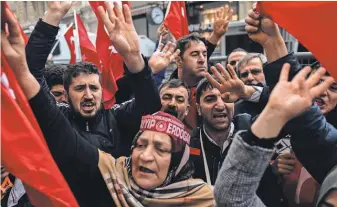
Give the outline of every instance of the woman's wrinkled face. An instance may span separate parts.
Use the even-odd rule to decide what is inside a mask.
[[[146,189],[153,189],[161,185],[165,180],[167,176],[170,164],[172,147],[171,138],[166,134],[158,132],[148,131],[144,131],[139,137],[136,143],[135,147],[132,152],[132,175],[135,181],[141,188]]]

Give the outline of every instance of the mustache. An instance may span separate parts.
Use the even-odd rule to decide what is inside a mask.
[[[164,111],[164,112],[169,114],[177,118],[178,118],[178,112],[176,108],[177,107],[168,106]]]

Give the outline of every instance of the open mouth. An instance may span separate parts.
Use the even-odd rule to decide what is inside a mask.
[[[147,173],[154,174],[155,172],[148,168],[141,166],[139,167],[139,171],[140,171],[144,173]]]
[[[92,111],[94,109],[95,105],[93,102],[85,102],[81,104],[81,106],[82,110],[87,111]]]
[[[325,103],[323,99],[319,98],[315,98],[315,100],[314,101],[317,106],[321,108],[325,106]]]
[[[213,118],[219,121],[225,121],[227,117],[227,113],[217,113],[213,115]]]

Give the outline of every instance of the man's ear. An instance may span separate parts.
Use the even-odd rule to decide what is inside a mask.
[[[188,115],[190,108],[190,104],[188,104],[186,108],[185,115],[186,117]]]
[[[201,109],[199,104],[197,103],[196,102],[197,111],[199,116],[201,116]]]

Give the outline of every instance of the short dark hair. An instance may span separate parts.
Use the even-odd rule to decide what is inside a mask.
[[[200,103],[200,99],[202,95],[205,91],[211,90],[215,87],[205,78],[203,78],[199,83],[196,90],[196,101],[199,105]],[[217,82],[218,80],[213,74],[212,76]]]
[[[184,36],[178,40],[177,41],[176,43],[177,47],[180,51],[180,57],[182,58],[187,48],[191,45],[191,41],[202,42],[206,45],[205,46],[207,45],[206,40],[206,39],[198,34],[198,33],[195,32],[188,35]]]
[[[161,86],[159,88],[159,93],[164,87],[171,88],[176,88],[183,87],[187,90],[188,94],[188,98],[189,102],[191,98],[191,93],[189,88],[185,82],[179,79],[171,79],[161,84]]]
[[[67,69],[64,74],[63,78],[64,82],[64,87],[67,92],[69,92],[69,87],[72,81],[72,79],[80,75],[81,74],[95,74],[99,75],[100,79],[100,84],[101,82],[101,74],[98,68],[95,64],[87,62],[79,62],[79,63],[67,65]]]
[[[47,66],[46,66],[44,70],[44,76],[46,80],[47,84],[50,90],[53,86],[58,85],[63,85],[63,76],[67,68],[65,65],[61,64],[52,64]]]
[[[249,53],[247,54],[238,62],[237,71],[236,71],[238,75],[239,79],[240,77],[240,67],[244,64],[246,64],[253,59],[257,58],[261,61],[262,67],[263,65],[263,61],[261,57],[261,54],[257,53]]]

